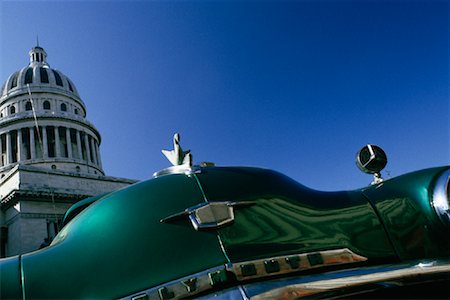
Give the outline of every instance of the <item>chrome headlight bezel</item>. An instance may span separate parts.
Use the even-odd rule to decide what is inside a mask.
[[[431,204],[435,211],[438,216],[444,224],[450,226],[450,168],[441,174],[438,178],[435,184],[432,196]]]

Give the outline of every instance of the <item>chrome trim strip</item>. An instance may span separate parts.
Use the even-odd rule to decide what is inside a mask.
[[[238,287],[241,297],[242,295],[242,299],[247,300],[249,299],[248,296],[245,291],[243,287],[241,286]]]
[[[190,298],[199,293],[214,289],[219,286],[241,282],[257,278],[264,278],[279,275],[298,272],[315,268],[366,261],[367,258],[356,254],[347,248],[342,249],[330,250],[274,257],[242,262],[220,266],[172,281],[125,297],[120,299],[133,300],[145,300],[156,299],[160,300],[171,299]],[[245,295],[245,290],[241,290]]]
[[[344,249],[332,250],[283,256],[266,259],[248,261],[234,264],[228,270],[236,275],[237,280],[241,281],[245,280],[284,274],[307,270],[320,267],[351,263],[366,261],[367,258],[356,254],[347,248]]]
[[[450,169],[448,169],[439,177],[435,184],[431,204],[439,217],[445,224],[450,225],[450,219],[449,194],[448,196],[450,185]]]
[[[145,290],[120,299],[125,300],[154,300],[177,299],[191,297],[197,294],[213,288],[229,280],[225,266],[220,266],[188,276]]]
[[[321,298],[321,293],[336,291],[346,288],[364,285],[389,282],[407,282],[419,278],[424,278],[428,275],[431,276],[439,274],[450,274],[450,263],[442,265],[426,264],[421,264],[398,269],[360,275],[347,276],[339,278],[328,279],[288,285],[272,289],[268,291],[252,296],[250,299],[254,300],[271,299],[297,299],[305,297],[312,298]],[[343,297],[338,294],[333,297],[327,294],[327,298],[338,299]]]
[[[212,292],[208,294],[200,296],[200,297],[195,296],[195,299],[202,300],[209,300],[213,299],[220,300],[246,300],[250,299],[244,294],[242,286],[235,286],[230,288],[222,290]]]

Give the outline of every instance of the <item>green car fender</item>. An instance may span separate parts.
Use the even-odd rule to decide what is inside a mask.
[[[0,299],[22,299],[22,294],[21,265],[19,256],[12,257],[6,258],[0,260]]]
[[[142,182],[104,197],[90,206],[64,227],[48,248],[22,256],[23,289],[24,299],[77,298],[117,298],[151,286],[155,286],[167,281],[201,271],[210,267],[225,264],[227,260],[222,251],[216,233],[212,232],[196,232],[184,226],[161,226],[160,218],[204,201],[202,194],[194,178],[182,175],[173,175]]]
[[[443,176],[446,181],[449,177],[449,167],[437,167],[413,172],[395,178],[391,180],[387,180],[363,190],[364,194],[376,210],[397,253],[402,260],[425,258],[450,257],[449,227],[450,223],[447,217],[446,222],[440,219],[433,204],[436,189],[442,184],[448,199],[450,190],[448,182],[438,183],[438,179]]]

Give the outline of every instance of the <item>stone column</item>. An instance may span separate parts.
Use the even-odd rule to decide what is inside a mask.
[[[43,159],[48,158],[48,146],[47,133],[46,126],[41,126],[42,130],[42,143]]]
[[[36,159],[36,153],[35,142],[34,131],[34,127],[30,127],[29,129],[30,143],[30,152],[31,158],[32,160]]]
[[[12,133],[8,132],[6,134],[6,165],[11,164],[12,162],[12,155],[11,138],[11,134]]]
[[[24,157],[23,140],[22,135],[22,131],[23,130],[19,129],[17,131],[17,157],[18,161],[22,161],[26,159]]]
[[[55,144],[55,156],[59,158],[61,157],[61,145],[59,133],[59,128],[58,126],[54,126]]]
[[[72,158],[72,144],[71,139],[70,128],[66,128],[66,136],[67,150],[68,158]]]
[[[97,155],[98,165],[102,170],[102,165],[100,152],[98,144],[96,140],[95,141],[95,147]]]
[[[81,161],[83,159],[82,154],[81,140],[81,136],[80,131],[77,130],[76,133],[77,143],[78,157]]]
[[[0,155],[1,157],[0,166],[4,166],[6,163],[7,162],[3,161],[4,157],[3,159],[3,151],[4,151],[3,147],[2,138],[3,134],[1,135],[0,136]]]
[[[90,154],[89,145],[88,134],[85,133],[84,135],[84,139],[86,151],[87,162],[91,162],[91,158]]]
[[[95,165],[98,165],[97,156],[96,149],[94,145],[94,139],[95,138],[91,137],[91,141],[90,146],[92,150],[92,154],[93,156],[92,160]]]

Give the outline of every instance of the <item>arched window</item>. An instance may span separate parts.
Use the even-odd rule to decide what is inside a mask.
[[[46,110],[50,110],[51,108],[50,102],[48,101],[44,101],[43,105],[43,109]]]
[[[10,114],[15,114],[16,112],[15,106],[11,106],[10,109]]]
[[[80,172],[80,167],[78,166],[76,166],[76,171],[79,172]]]
[[[67,81],[70,91],[74,92],[72,85],[68,79]]]
[[[33,70],[32,68],[28,68],[25,74],[25,84],[32,83],[33,81]]]
[[[59,86],[63,86],[63,83],[61,78],[59,74],[54,70],[52,70],[55,78],[56,84]]]
[[[65,111],[63,112],[67,111],[67,105],[64,103],[62,103],[60,107],[61,111]]]
[[[11,89],[17,86],[17,83],[18,73],[15,73],[13,76],[11,85]]]
[[[44,69],[46,68],[40,67],[40,73],[41,83],[49,83],[48,75],[46,70]]]
[[[30,101],[27,101],[25,105],[25,110],[28,111],[32,110],[32,105]]]
[[[74,112],[77,116],[79,113],[78,109],[75,109]]]

